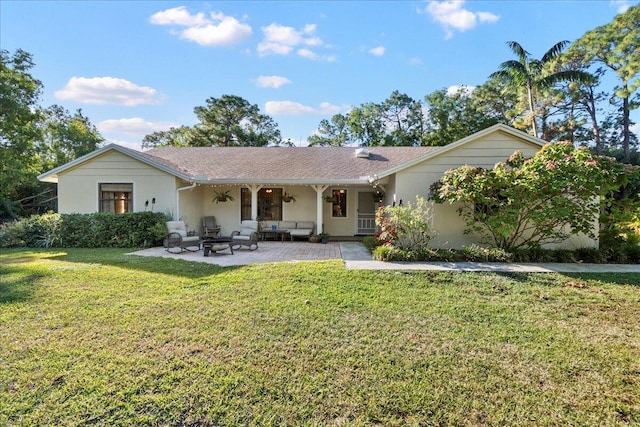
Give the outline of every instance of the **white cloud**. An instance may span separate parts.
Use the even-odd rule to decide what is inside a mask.
[[[474,92],[476,88],[475,86],[457,85],[452,85],[447,88],[447,95],[451,96],[461,91],[465,94],[469,95]]]
[[[340,113],[345,113],[351,110],[353,108],[349,105],[347,105],[337,106],[327,102],[322,102],[320,105],[320,111],[319,111],[321,114],[332,115]]]
[[[310,49],[300,46],[317,47],[327,47],[323,41],[315,35],[317,28],[316,24],[308,24],[299,31],[293,27],[272,23],[268,26],[262,28],[264,38],[258,45],[257,49],[259,56],[276,55],[287,55],[295,50],[298,55],[305,58],[313,60],[318,60],[322,59],[332,63],[335,59],[335,57],[320,55]]]
[[[305,58],[313,60],[317,60],[318,59],[318,55],[309,49],[303,48],[298,50],[298,55]]]
[[[478,22],[485,23],[494,23],[499,20],[499,16],[489,12],[473,12],[463,8],[465,0],[446,0],[442,1],[430,1],[425,9],[419,12],[430,14],[434,22],[440,23],[445,29],[447,40],[453,36],[453,30],[457,30],[463,32],[475,28]]]
[[[209,23],[204,14],[200,13],[193,15],[188,12],[185,6],[178,7],[158,12],[151,16],[150,21],[152,24],[161,25],[169,25],[192,26],[204,25]]]
[[[69,100],[86,103],[95,104],[115,104],[129,106],[135,106],[145,104],[158,104],[161,98],[157,91],[151,87],[139,86],[127,80],[113,77],[98,77],[94,78],[72,77],[63,89],[59,90],[54,93],[58,99]]]
[[[314,114],[331,115],[351,110],[351,106],[345,105],[339,107],[327,102],[322,102],[318,108],[316,108],[291,101],[268,101],[265,105],[265,110],[267,114],[274,115],[293,115]]]
[[[413,57],[408,60],[409,65],[415,66],[419,66],[423,65],[422,59],[418,57]]]
[[[498,21],[499,20],[499,16],[491,13],[489,12],[477,12],[476,15],[480,21],[480,22],[485,23],[494,23]]]
[[[311,114],[317,111],[312,107],[306,106],[302,104],[291,101],[268,101],[265,105],[265,110],[267,114],[278,115],[294,115]]]
[[[627,0],[611,0],[611,4],[615,7],[616,7],[618,13],[623,13],[627,11],[632,5],[631,1]]]
[[[284,77],[278,76],[259,76],[255,81],[257,86],[261,87],[270,88],[278,88],[286,84],[290,84],[292,81]]]
[[[379,46],[369,50],[368,52],[375,56],[383,56],[386,50],[384,46]]]
[[[189,28],[177,32],[180,36],[180,38],[195,42],[203,46],[226,46],[238,44],[246,41],[252,37],[252,30],[249,25],[239,22],[236,18],[224,15],[223,13],[210,13],[208,18],[202,13],[193,15],[188,12],[184,6],[179,7],[159,12],[151,16],[150,21],[154,24],[161,25],[184,26]]]
[[[159,131],[164,131],[177,126],[177,124],[165,122],[150,122],[136,116],[135,118],[131,118],[111,119],[100,122],[96,125],[100,132],[109,133],[120,133],[137,136],[144,136],[151,133]]]

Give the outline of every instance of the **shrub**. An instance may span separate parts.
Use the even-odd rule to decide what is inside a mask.
[[[363,239],[363,245],[371,252],[373,252],[378,245],[378,240],[373,236],[365,236]]]
[[[498,248],[487,248],[472,244],[459,251],[460,256],[466,261],[475,262],[510,262],[514,256],[510,253]]]
[[[114,247],[126,248],[131,247],[147,247],[161,244],[165,233],[165,223],[168,219],[167,215],[160,213],[144,212],[121,214],[104,213],[86,214],[59,214],[49,213],[42,215],[35,215],[15,222],[4,224],[0,229],[0,245],[5,246],[52,247],[81,247],[85,248]]]
[[[376,213],[376,225],[381,229],[378,237],[380,244],[387,246],[394,246],[399,249],[413,251],[420,250],[426,248],[429,242],[435,235],[432,225],[433,219],[432,214],[432,210],[428,203],[424,198],[417,196],[415,206],[410,201],[404,206],[388,206],[380,207]]]

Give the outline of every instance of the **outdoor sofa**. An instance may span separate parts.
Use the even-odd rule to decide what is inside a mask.
[[[312,221],[298,221],[292,220],[280,221],[266,220],[261,222],[261,229],[263,233],[269,233],[273,228],[273,226],[280,230],[288,230],[290,236],[292,242],[295,237],[301,237],[308,239],[313,233],[316,224]]]

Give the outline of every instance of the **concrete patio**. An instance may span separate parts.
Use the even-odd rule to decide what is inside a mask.
[[[234,251],[233,256],[228,249],[205,257],[202,251],[195,252],[169,253],[162,247],[146,249],[132,253],[133,255],[162,257],[209,263],[221,266],[235,266],[259,263],[290,262],[342,259],[347,269],[375,270],[406,270],[475,272],[480,271],[507,272],[521,272],[525,273],[536,272],[547,273],[551,272],[574,273],[640,273],[640,264],[605,264],[565,263],[529,264],[505,263],[486,263],[466,262],[458,263],[436,262],[384,262],[372,260],[370,253],[361,242],[330,242],[326,244],[317,244],[302,242],[275,242],[260,242],[258,250],[252,251],[244,248]]]

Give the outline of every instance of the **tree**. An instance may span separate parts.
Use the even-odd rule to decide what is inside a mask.
[[[34,65],[31,54],[19,49],[11,56],[7,50],[0,50],[0,218],[14,218],[19,212],[19,207],[16,202],[23,194],[24,187],[36,181],[35,177],[40,173],[40,159],[38,155],[36,143],[40,138],[41,133],[38,126],[41,116],[38,106],[39,99],[42,89],[42,84],[29,73]]]
[[[635,6],[628,9],[625,13],[617,15],[612,22],[588,32],[571,46],[569,53],[581,58],[584,64],[595,63],[602,64],[616,73],[621,84],[615,88],[615,95],[622,100],[623,141],[624,157],[625,161],[629,161],[630,155],[630,111],[638,107],[638,103],[632,101],[631,97],[640,85],[640,55],[638,55],[638,46],[640,46],[640,6]]]
[[[308,146],[343,146],[347,144],[350,138],[349,133],[349,115],[335,114],[330,120],[322,119],[316,133],[308,138]]]
[[[67,110],[60,106],[54,105],[44,111],[45,119],[43,128],[45,148],[47,152],[47,156],[53,163],[48,167],[56,167],[96,150],[104,140],[99,133],[96,127],[90,122],[89,118],[83,115],[79,108],[72,117]]]
[[[271,117],[261,114],[257,105],[253,105],[241,97],[232,95],[224,95],[220,98],[210,98],[206,100],[206,106],[195,107],[194,111],[200,122],[194,126],[190,146],[265,146],[271,144],[277,145],[281,143],[281,136],[276,124]]]
[[[382,116],[380,104],[367,103],[353,109],[348,116],[348,121],[350,133],[352,140],[357,141],[362,146],[371,146],[382,145],[385,134],[385,128]]]
[[[431,198],[438,203],[448,202],[461,204],[458,211],[465,221],[467,228],[465,233],[477,233],[487,243],[502,249],[535,248],[545,244],[562,242],[571,235],[583,233],[595,239],[593,225],[600,212],[600,197],[625,184],[631,175],[637,174],[637,170],[628,168],[611,158],[596,156],[585,148],[575,149],[570,142],[547,144],[532,158],[525,160],[521,153],[516,152],[505,162],[499,163],[491,170],[468,166],[449,170],[430,189]]]
[[[441,146],[449,144],[497,123],[498,119],[485,114],[484,109],[479,105],[470,88],[462,87],[455,92],[450,93],[445,89],[438,90],[426,96],[425,101],[428,111],[426,120],[428,131],[423,140],[424,145]]]
[[[386,133],[384,140],[384,145],[391,146],[405,146],[420,145],[424,134],[424,117],[421,103],[404,94],[396,90],[380,105],[380,110]]]
[[[151,148],[167,146],[182,147],[192,146],[191,145],[192,134],[191,136],[192,129],[187,126],[181,126],[177,128],[173,127],[166,131],[158,131],[145,136],[142,143],[142,148]]]
[[[551,87],[559,81],[575,81],[586,77],[582,72],[574,70],[567,70],[551,71],[550,65],[562,52],[569,42],[565,40],[557,43],[546,52],[540,60],[531,58],[529,53],[518,43],[512,40],[506,43],[518,59],[504,62],[500,66],[500,70],[491,74],[489,78],[501,78],[513,85],[525,89],[531,121],[533,136],[539,137],[538,127],[536,122],[538,113],[536,106],[536,98],[540,90]]]

